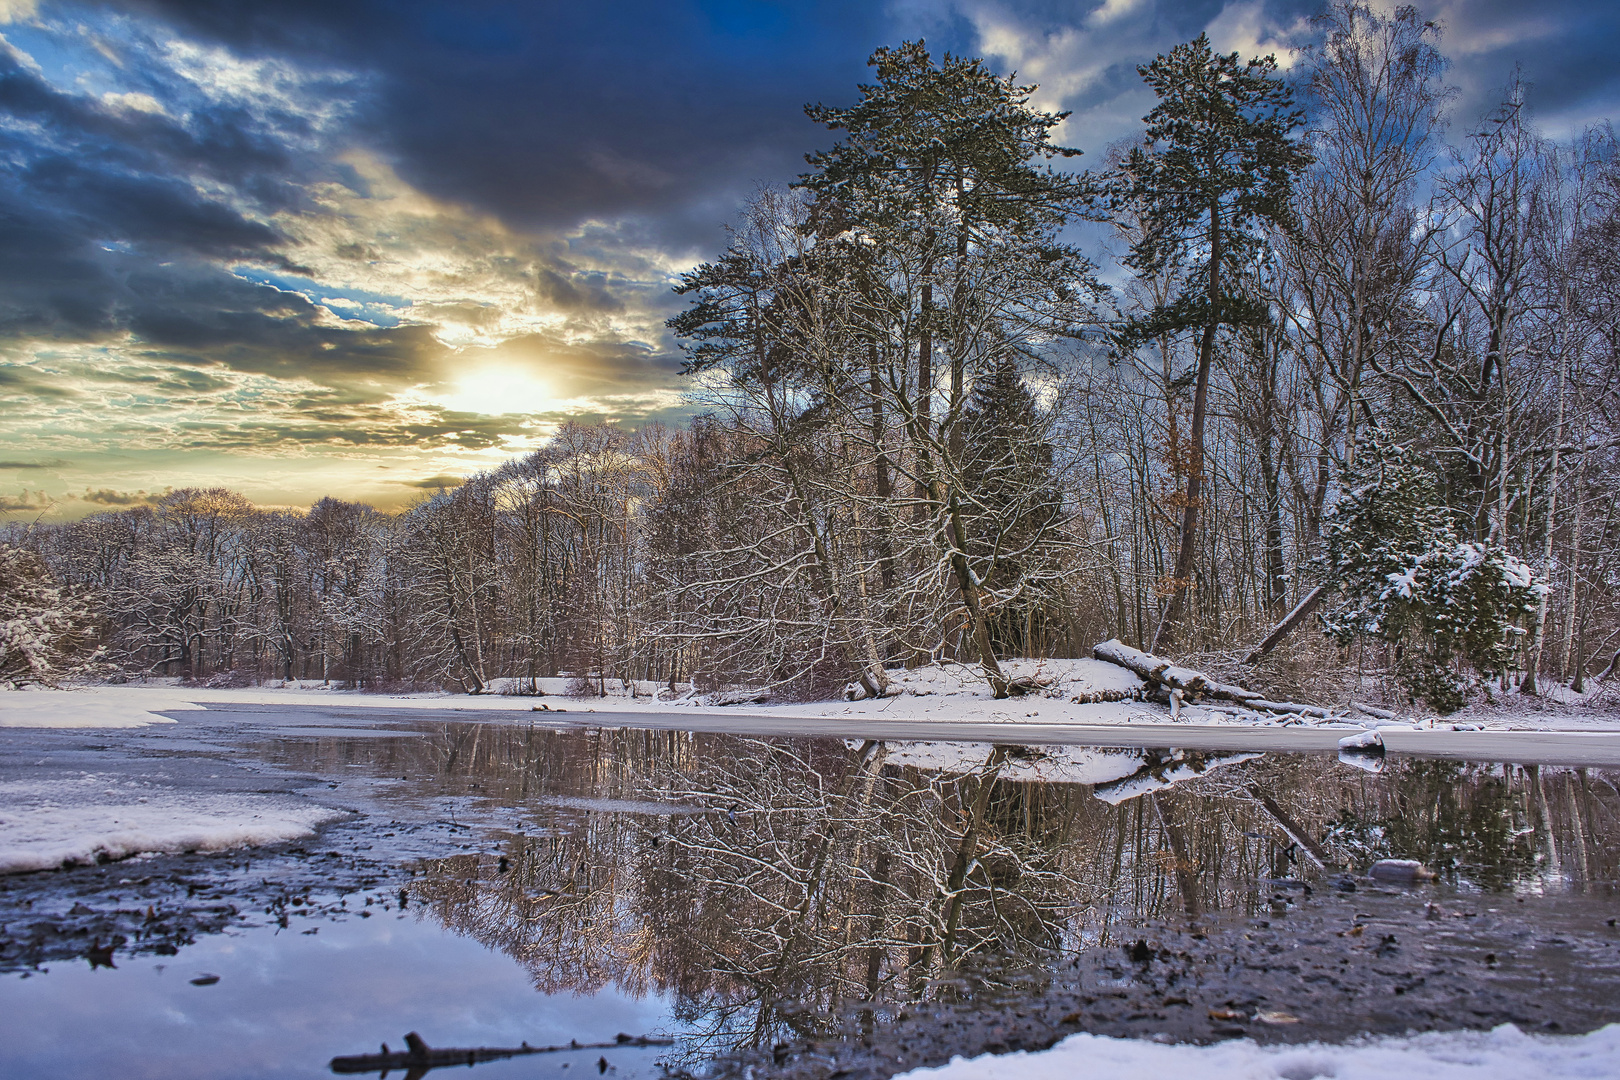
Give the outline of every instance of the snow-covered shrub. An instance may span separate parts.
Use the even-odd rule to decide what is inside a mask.
[[[1520,616],[1532,613],[1545,586],[1536,582],[1527,564],[1501,547],[1461,538],[1433,473],[1416,462],[1408,450],[1375,439],[1365,444],[1359,467],[1345,472],[1346,491],[1323,520],[1326,578],[1334,585],[1338,599],[1322,616],[1326,633],[1346,644],[1358,637],[1376,638],[1395,647],[1397,675],[1410,694],[1445,713],[1462,706],[1467,686],[1456,674],[1458,658],[1481,674],[1495,674],[1510,664],[1522,629],[1515,624]]]
[[[0,682],[15,688],[31,683],[52,686],[83,671],[96,654],[93,617],[84,603],[57,583],[42,560],[30,550],[10,545],[0,545]]]

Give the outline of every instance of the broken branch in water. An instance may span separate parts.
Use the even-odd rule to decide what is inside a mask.
[[[334,1057],[329,1064],[332,1072],[339,1074],[352,1074],[405,1069],[409,1077],[419,1077],[432,1068],[467,1065],[525,1055],[581,1050],[673,1045],[673,1039],[631,1035],[620,1033],[613,1042],[581,1043],[572,1040],[569,1044],[538,1047],[529,1046],[526,1042],[516,1048],[432,1048],[414,1031],[405,1036],[407,1049],[403,1051],[389,1051],[385,1043],[381,1053]]]

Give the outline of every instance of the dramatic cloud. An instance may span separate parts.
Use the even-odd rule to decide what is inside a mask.
[[[387,505],[539,445],[567,419],[679,420],[686,415],[675,345],[664,328],[677,275],[722,246],[721,226],[756,184],[792,181],[807,151],[831,139],[802,116],[806,101],[851,102],[873,47],[925,35],[934,51],[978,55],[1041,86],[1038,103],[1075,114],[1058,134],[1095,167],[1108,144],[1135,133],[1151,102],[1135,66],[1204,30],[1221,49],[1276,52],[1285,64],[1308,36],[1316,0],[1100,0],[902,0],[791,5],[718,0],[636,0],[610,8],[501,0],[472,8],[423,0],[192,4],[173,0],[65,3],[0,0],[0,422],[10,437],[0,469],[22,470],[30,491],[5,503],[14,512],[79,513],[175,485],[234,485],[260,501],[298,505],[330,491]],[[1611,113],[1620,78],[1609,59],[1620,32],[1607,7],[1562,0],[1527,7],[1504,0],[1437,0],[1464,119],[1478,114],[1519,62],[1535,88],[1532,102],[1547,128],[1562,135]]]
[[[144,490],[132,492],[126,492],[109,489],[102,489],[95,491],[87,490],[77,498],[84,502],[106,507],[119,508],[141,505],[153,505],[162,498],[163,493],[150,493]]]

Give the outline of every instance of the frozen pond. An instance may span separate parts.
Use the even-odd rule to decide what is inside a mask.
[[[374,1052],[415,1030],[432,1046],[508,1047],[667,1034],[675,1045],[524,1057],[478,1065],[478,1076],[661,1075],[664,1070],[878,1076],[964,1053],[1041,1045],[1076,1030],[1206,1041],[1243,1035],[1270,1041],[1518,1023],[1524,1030],[1578,1032],[1620,1019],[1619,773],[1603,768],[1399,758],[1343,763],[1332,753],[991,744],[929,740],[821,739],[621,728],[556,729],[524,721],[369,714],[365,717],[188,713],[178,725],[129,731],[7,732],[0,736],[0,852],[16,869],[64,858],[88,865],[0,876],[0,1071],[9,1076],[327,1076],[331,1057]],[[1365,871],[1380,858],[1416,859],[1439,874],[1435,882],[1370,881]],[[260,846],[209,851],[226,834]]]

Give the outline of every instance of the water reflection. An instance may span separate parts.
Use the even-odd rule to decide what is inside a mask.
[[[1600,771],[1394,760],[1379,775],[1341,765],[1333,757],[761,739],[672,732],[616,731],[567,732],[467,724],[422,727],[422,739],[285,741],[265,750],[290,765],[325,773],[360,764],[379,776],[408,776],[418,796],[466,796],[465,811],[495,825],[478,851],[421,862],[412,892],[435,919],[519,960],[545,993],[668,994],[684,1029],[686,1056],[830,1033],[853,1012],[870,1017],[925,997],[985,992],[985,956],[1003,976],[1040,983],[1067,952],[1122,939],[1142,918],[1257,909],[1263,879],[1336,876],[1384,857],[1418,858],[1463,889],[1613,889],[1620,851],[1613,825],[1620,803],[1613,776]]]

